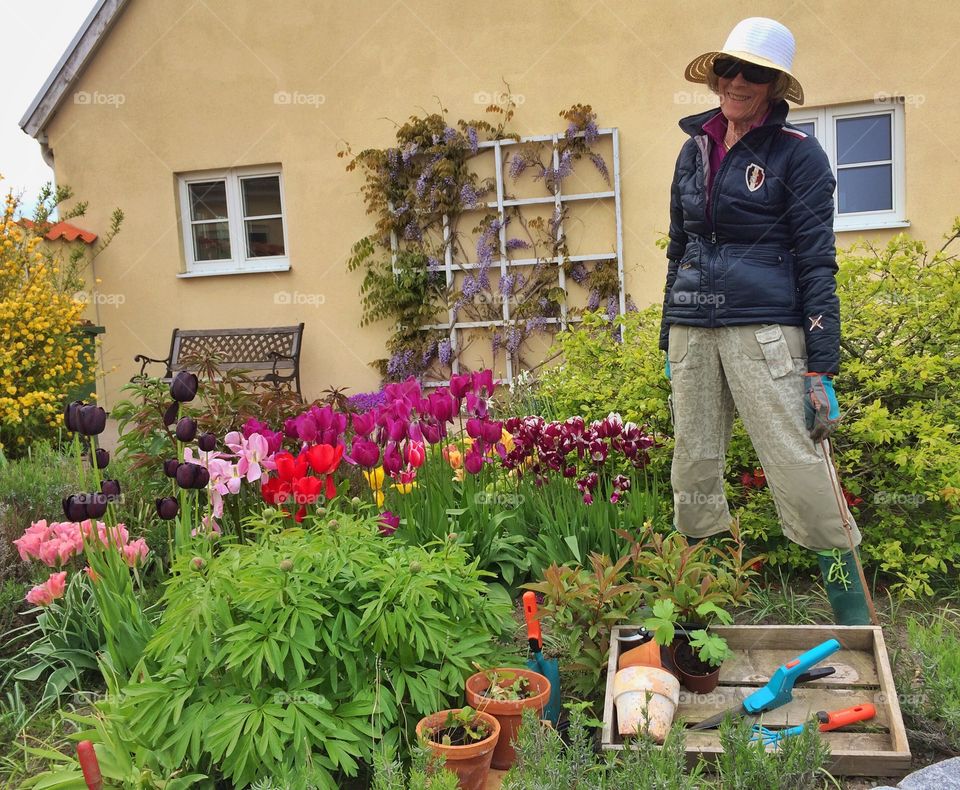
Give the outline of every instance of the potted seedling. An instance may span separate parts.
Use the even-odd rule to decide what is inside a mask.
[[[693,610],[705,627],[691,628],[687,625],[678,625],[677,621],[679,613],[673,600],[659,600],[653,606],[651,616],[645,619],[643,626],[652,632],[657,643],[669,648],[672,668],[685,688],[696,693],[708,693],[718,686],[721,663],[733,655],[726,641],[718,635],[709,633],[706,626],[712,619],[727,624],[733,622],[729,613],[708,601],[702,603]]]
[[[551,691],[550,682],[545,676],[527,669],[511,668],[496,668],[478,672],[469,678],[466,684],[466,695],[467,703],[477,709],[493,715],[499,723],[501,730],[492,759],[492,767],[499,770],[510,769],[515,759],[513,742],[522,720],[523,711],[529,707],[541,719]]]
[[[467,707],[460,709],[444,710],[421,719],[416,728],[417,735],[435,755],[443,755],[445,768],[456,773],[462,790],[483,790],[490,769],[493,752],[500,734],[500,725],[496,718],[488,713]]]

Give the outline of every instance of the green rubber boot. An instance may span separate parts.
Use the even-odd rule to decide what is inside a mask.
[[[865,594],[852,552],[827,551],[818,553],[818,559],[829,601],[838,625],[869,625],[871,622]]]

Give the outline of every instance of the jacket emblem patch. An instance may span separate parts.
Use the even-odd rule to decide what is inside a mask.
[[[760,188],[765,179],[765,173],[763,168],[759,165],[755,163],[751,163],[746,168],[745,173],[746,185],[750,192],[753,192]]]

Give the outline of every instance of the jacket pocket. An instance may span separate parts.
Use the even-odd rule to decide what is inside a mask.
[[[746,244],[727,245],[722,248],[722,263],[724,283],[724,306],[731,309],[770,308],[794,310],[797,305],[794,255],[787,251]]]
[[[678,308],[695,310],[699,308],[701,301],[700,295],[702,287],[702,274],[699,247],[689,245],[678,265],[677,274],[670,292],[670,305]]]

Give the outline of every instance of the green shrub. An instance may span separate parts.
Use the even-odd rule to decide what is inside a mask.
[[[924,620],[911,616],[907,621],[908,641],[915,667],[910,680],[916,693],[901,695],[904,714],[912,728],[918,733],[926,733],[935,746],[945,751],[955,753],[960,752],[960,625],[947,617],[945,613],[938,613]]]
[[[248,528],[260,536],[254,543],[230,543],[176,560],[163,599],[165,611],[147,648],[142,674],[119,691],[118,701],[109,718],[111,736],[120,738],[131,755],[148,748],[160,767],[221,777],[237,788],[268,777],[283,777],[293,786],[337,787],[337,777],[357,775],[361,764],[372,761],[375,741],[394,753],[408,738],[420,716],[458,703],[474,661],[490,662],[497,654],[491,639],[503,629],[510,608],[487,597],[483,575],[456,544],[449,542],[417,547],[379,536],[376,521],[348,516],[322,521],[310,515],[301,528],[287,528],[279,514],[271,510],[249,520]]]

